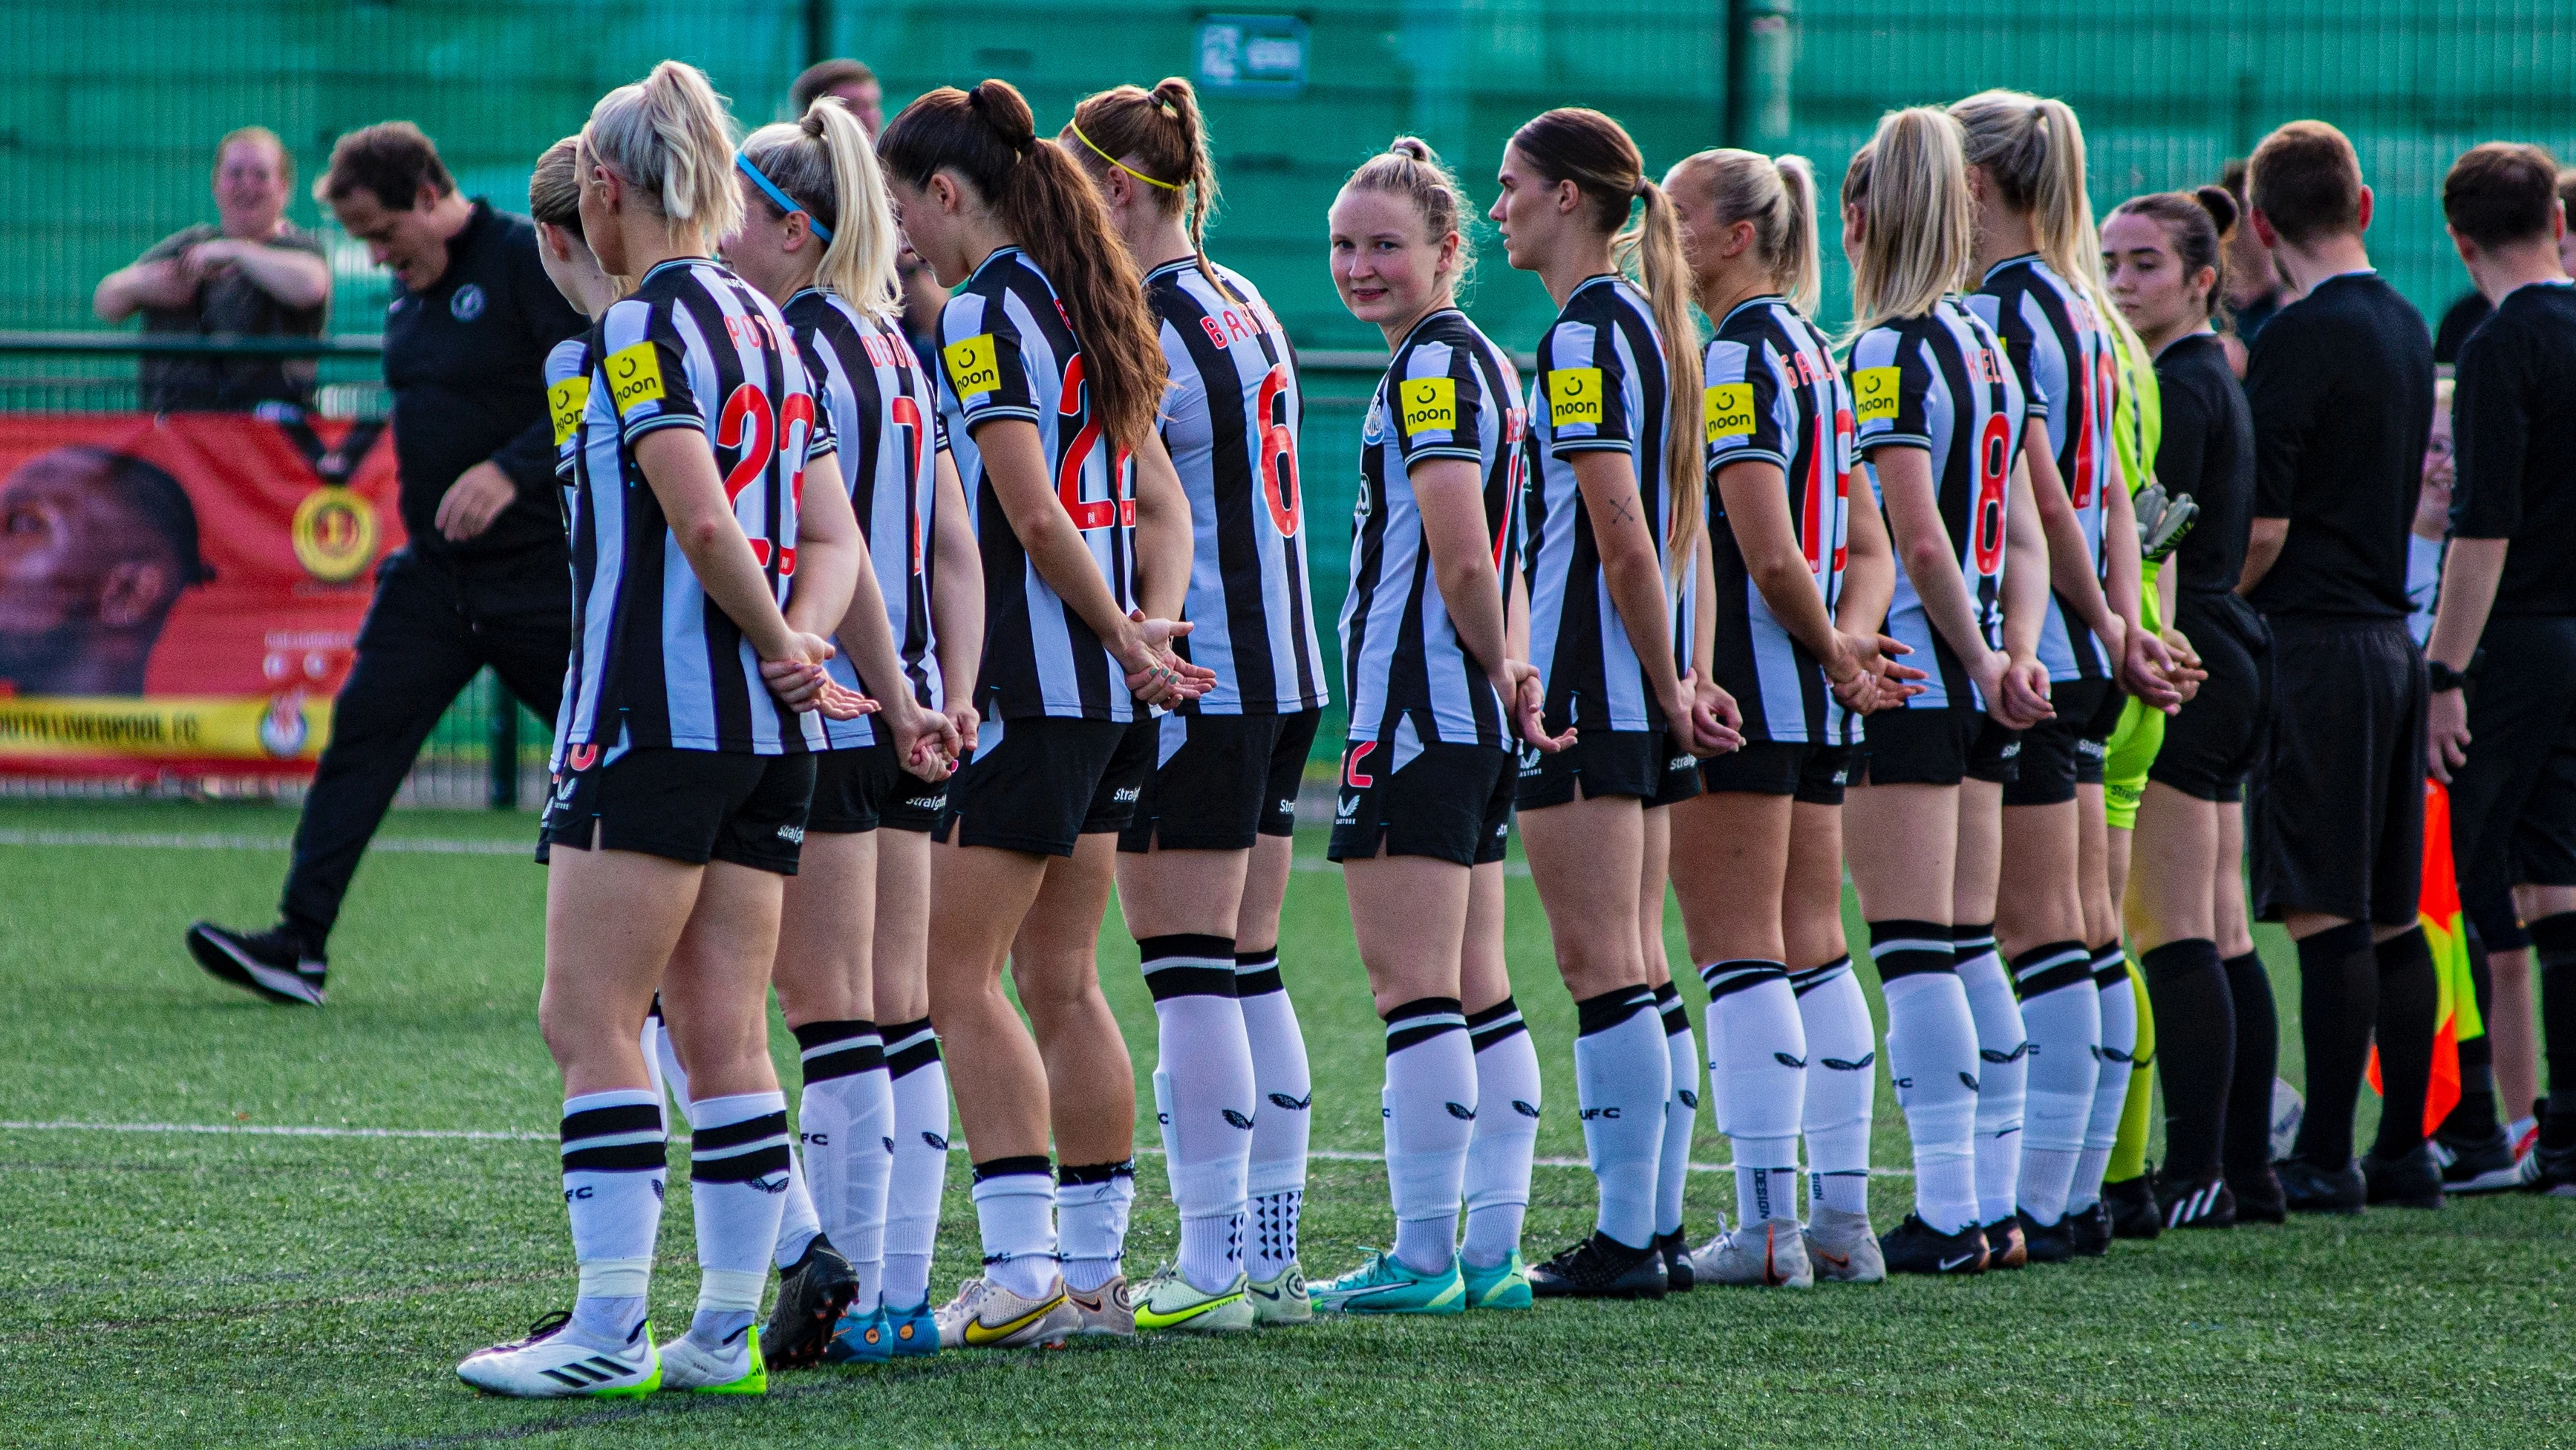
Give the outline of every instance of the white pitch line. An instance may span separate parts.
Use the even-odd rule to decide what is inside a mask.
[[[201,850],[289,850],[292,846],[292,837],[233,834],[138,833],[86,831],[0,830],[0,846],[47,847],[93,847]],[[369,845],[371,850],[396,853],[490,856],[531,856],[534,850],[533,825],[527,842],[441,838],[378,837]]]
[[[532,1130],[451,1130],[240,1124],[110,1123],[71,1121],[0,1121],[0,1131],[65,1131],[138,1134],[234,1135],[353,1139],[398,1139],[509,1142],[557,1142],[558,1133]],[[1383,1153],[1347,1150],[1309,1149],[1308,1158],[1329,1161],[1383,1163]],[[1589,1168],[1588,1160],[1564,1157],[1535,1157],[1534,1165],[1555,1168]],[[1731,1172],[1733,1164],[1693,1162],[1689,1169],[1695,1173]],[[1873,1177],[1912,1177],[1910,1170],[1873,1168]],[[1161,1149],[1137,1148],[1137,1156],[1164,1156]],[[967,1154],[968,1144],[955,1140],[950,1151]],[[687,1134],[672,1134],[674,1141],[686,1141]]]

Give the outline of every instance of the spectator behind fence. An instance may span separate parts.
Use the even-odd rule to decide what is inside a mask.
[[[492,667],[513,696],[550,721],[557,712],[570,645],[569,571],[543,370],[550,349],[589,326],[545,276],[532,221],[461,196],[430,139],[408,122],[388,122],[341,136],[316,193],[397,282],[385,322],[384,378],[391,391],[405,546],[382,562],[350,677],[337,698],[331,736],[304,804],[277,928],[249,935],[199,922],[188,930],[188,947],[208,973],[275,1001],[321,1004],[326,941],[361,856],[435,722],[484,666]],[[569,165],[538,177],[566,196],[578,187]]]
[[[168,237],[98,284],[92,301],[97,317],[113,324],[141,311],[146,333],[318,338],[326,320],[332,278],[320,239],[286,222],[284,211],[294,178],[293,161],[280,137],[265,127],[251,126],[228,133],[218,144],[212,188],[220,223],[193,225]],[[141,402],[150,411],[247,411],[267,402],[310,408],[316,369],[312,359],[148,356],[141,361]]]
[[[820,62],[803,71],[791,85],[792,116],[801,117],[809,111],[814,100],[827,95],[839,98],[873,141],[884,126],[883,87],[871,68],[858,60],[842,58]]]

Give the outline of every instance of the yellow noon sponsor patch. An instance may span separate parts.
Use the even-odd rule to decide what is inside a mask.
[[[1898,415],[1901,369],[1895,366],[1857,369],[1852,375],[1857,419],[1862,422],[1894,420]]]
[[[1711,384],[1704,389],[1704,421],[1706,442],[1713,444],[1725,438],[1749,437],[1754,426],[1753,395],[1749,383]]]
[[[554,441],[559,448],[569,440],[577,428],[586,409],[590,390],[590,382],[588,376],[575,376],[552,385],[548,390],[548,396]]]
[[[616,351],[609,356],[606,365],[615,410],[622,417],[644,403],[659,401],[666,396],[657,345],[647,340]]]
[[[999,382],[995,343],[991,333],[974,335],[943,348],[943,357],[953,388],[961,400],[998,390]]]
[[[1603,423],[1602,369],[1594,368],[1556,369],[1547,374],[1547,390],[1550,407],[1550,422],[1553,429],[1586,424],[1597,427]]]
[[[1428,431],[1454,430],[1457,421],[1454,379],[1445,377],[1406,380],[1400,384],[1401,417],[1405,434],[1409,436]]]

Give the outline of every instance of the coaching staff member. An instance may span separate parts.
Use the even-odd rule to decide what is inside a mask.
[[[2273,131],[2250,160],[2251,223],[2300,297],[2273,316],[2251,347],[2247,379],[2257,453],[2254,517],[2241,591],[2267,616],[2275,639],[2275,718],[2250,798],[2253,900],[2261,919],[2283,922],[2298,945],[2309,1102],[2294,1152],[2278,1169],[2290,1210],[2357,1213],[2367,1200],[2441,1206],[2441,1179],[2423,1140],[2437,985],[2418,919],[2425,760],[2426,670],[2406,628],[2408,541],[2435,390],[2429,338],[2417,312],[2372,268],[2362,239],[2373,209],[2353,148],[2338,129],[2306,120]],[[2359,1168],[2352,1161],[2353,1114],[2375,1032],[2386,1094],[2377,1143]]]
[[[2461,349],[2453,405],[2456,477],[2441,599],[2429,644],[2431,770],[2451,783],[2453,835],[2465,902],[2514,903],[2539,950],[2550,1033],[2552,1100],[2538,1165],[2553,1187],[2576,1189],[2576,577],[2568,566],[2576,556],[2576,294],[2558,254],[2566,220],[2555,189],[2555,160],[2537,146],[2489,142],[2463,154],[2447,176],[2442,199],[2449,232],[2491,314]],[[2519,1186],[2518,1166],[2495,1113],[2490,1081],[2476,1141],[2456,1141],[2451,1184],[2471,1190]],[[2509,919],[2477,924],[2489,941],[2513,927]]]
[[[409,543],[382,563],[352,672],[336,702],[333,730],[300,819],[277,927],[251,935],[197,922],[186,934],[191,954],[208,973],[277,1002],[322,1003],[327,939],[360,856],[435,722],[482,666],[493,666],[511,692],[546,719],[556,714],[569,647],[569,594],[564,532],[542,370],[549,349],[587,326],[544,275],[532,222],[461,196],[431,141],[409,122],[388,122],[342,136],[315,193],[396,281],[386,320],[384,370],[391,391],[401,510]]]

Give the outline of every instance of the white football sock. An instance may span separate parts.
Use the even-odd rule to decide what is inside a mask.
[[[883,1302],[892,1310],[925,1304],[949,1158],[949,1092],[936,1038],[927,1019],[887,1026],[884,1036],[894,1118],[892,1162],[887,1192]]]
[[[657,1090],[665,1090],[685,1118],[689,1097],[689,1082],[662,1014],[657,993],[645,1024],[642,1043],[649,1072]]]
[[[645,1314],[651,1266],[665,1191],[667,1143],[659,1090],[608,1090],[565,1100],[560,1133],[562,1180],[581,1285],[567,1332],[583,1343],[610,1350],[623,1349]]]
[[[691,1337],[714,1348],[740,1327],[735,1317],[758,1309],[759,1284],[764,1281],[777,1237],[792,1156],[783,1093],[770,1091],[692,1101],[691,1189],[701,1281],[699,1312],[692,1322]],[[750,1276],[750,1305],[741,1303],[744,1278]]]
[[[1257,1103],[1247,1179],[1251,1235],[1247,1268],[1255,1279],[1272,1280],[1298,1257],[1298,1221],[1306,1179],[1313,1088],[1299,1019],[1281,980],[1275,948],[1261,952],[1237,954],[1236,994],[1254,1066]]]
[[[975,1165],[971,1198],[975,1205],[984,1258],[983,1277],[994,1286],[1031,1300],[1044,1295],[1060,1275],[1055,1217],[1056,1187],[1042,1155],[1000,1159]]]
[[[2099,1200],[2102,1183],[2113,1153],[2132,1080],[2137,1034],[2137,1001],[2129,983],[2124,952],[2116,941],[2095,953],[2095,980],[2098,994],[2102,1068],[2070,1194],[2069,1209],[2089,1211]]]
[[[1541,1110],[1541,1077],[1534,1044],[1512,997],[1468,1018],[1479,1104],[1464,1167],[1465,1230],[1461,1258],[1477,1268],[1493,1268],[1520,1249]]]
[[[820,1219],[804,1164],[805,1154],[791,1151],[788,1168],[789,1182],[781,1198],[780,1226],[772,1251],[773,1260],[782,1273],[801,1259],[814,1239],[822,1233]]]
[[[1797,1143],[1803,1114],[1808,1052],[1795,994],[1780,962],[1731,959],[1701,968],[1711,995],[1707,1018],[1710,1047],[1709,1072],[1720,1128],[1729,1138],[1738,1191],[1738,1221],[1746,1225],[1796,1217]]]
[[[1457,999],[1425,998],[1402,1004],[1385,1014],[1387,1056],[1382,1108],[1390,1189],[1397,1225],[1395,1257],[1417,1273],[1440,1273],[1453,1263],[1464,1170],[1477,1114],[1478,1086],[1473,1051]]]
[[[1142,968],[1158,1017],[1158,1064],[1153,1077],[1171,1195],[1180,1220],[1179,1260],[1184,1277],[1202,1292],[1222,1292],[1242,1270],[1241,1247],[1251,1149],[1257,1122],[1254,1064],[1242,1013],[1235,996],[1236,967],[1230,938],[1178,934],[1141,940]],[[1224,1277],[1202,1283],[1202,1277],[1221,1273]]]
[[[2092,985],[2090,955],[2079,941],[2050,943],[2016,955],[2011,971],[2028,1040],[2026,1109],[2017,1198],[2018,1206],[2044,1227],[2057,1224],[2065,1213],[2101,1071],[2099,994]]]
[[[1650,1246],[1654,1233],[1656,1171],[1662,1145],[1664,1105],[1670,1094],[1670,1068],[1660,1021],[1652,1009],[1652,993],[1641,985],[1601,994],[1577,1003],[1580,1026],[1574,1049],[1578,1098],[1587,1150],[1600,1193],[1595,1229],[1631,1249]]]
[[[1801,1124],[1808,1157],[1810,1201],[1844,1212],[1866,1214],[1875,1087],[1876,1035],[1868,1005],[1847,957],[1791,976],[1808,1048],[1808,1068]]]
[[[1659,1153],[1654,1229],[1659,1237],[1681,1231],[1690,1155],[1705,1068],[1686,1011],[1672,982],[1655,989],[1657,1009],[1665,1034],[1671,1089],[1666,1102],[1663,1136]]]
[[[1911,920],[1871,921],[1872,955],[1882,980],[1889,1024],[1883,1049],[1911,1140],[1915,1170],[1915,1212],[1935,1231],[1952,1235],[1977,1222],[1975,1151],[1979,1061],[1975,1021],[1952,961],[1952,945],[1947,925]]]
[[[824,1234],[851,1265],[859,1283],[850,1311],[863,1315],[878,1307],[882,1284],[888,1178],[891,1171],[892,1091],[886,1070],[881,1038],[872,1022],[853,1020],[810,1024],[795,1030],[800,1046],[804,1079],[799,1118],[800,1155]],[[782,1256],[788,1233],[782,1228]]]
[[[1990,927],[1961,928],[1957,949],[1957,973],[1973,1015],[1979,1057],[1974,1150],[1978,1216],[1981,1224],[2011,1220],[2019,1206],[2019,1176],[2030,1045],[2009,976],[1996,952]]]
[[[1068,1289],[1090,1294],[1119,1273],[1135,1190],[1133,1161],[1120,1163],[1061,1167],[1056,1191],[1058,1253]]]

